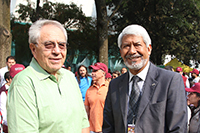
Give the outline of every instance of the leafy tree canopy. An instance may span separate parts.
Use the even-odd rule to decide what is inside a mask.
[[[163,63],[165,54],[174,55],[183,62],[188,65],[190,60],[195,60],[200,63],[199,41],[200,35],[199,37],[200,7],[200,2],[197,0],[191,0],[187,1],[183,0],[146,0],[142,1],[138,0],[133,1],[129,0],[106,0],[108,12],[112,17],[108,17],[108,22],[110,22],[108,27],[109,41],[109,56],[117,57],[115,58],[119,60],[119,50],[117,46],[117,39],[118,35],[122,30],[125,27],[130,24],[137,24],[141,25],[146,28],[149,33],[152,40],[152,44],[153,50],[150,58],[154,63],[159,65]],[[28,5],[20,5],[18,12],[20,16],[14,20],[23,21],[28,21],[33,22],[41,18],[52,19],[60,21],[65,27],[68,31],[70,47],[68,48],[69,58],[77,55],[74,50],[80,50],[79,56],[81,54],[95,55],[97,57],[98,51],[97,36],[96,32],[95,21],[88,17],[85,17],[81,9],[74,4],[67,5],[60,3],[53,3],[48,1],[41,6],[43,7],[33,8],[31,3],[28,3]],[[17,44],[17,40],[16,41],[16,49],[18,45],[23,45],[26,43]],[[14,31],[13,33],[16,39],[20,39],[20,36],[15,36]],[[19,30],[19,33],[23,32],[28,30]]]
[[[200,51],[199,44],[200,35],[199,37],[200,28],[199,30],[200,24],[199,26],[200,18],[200,12],[199,8],[200,6],[200,2],[196,0],[191,0],[187,1],[183,0],[146,0],[142,1],[138,0],[133,1],[128,1],[124,2],[123,6],[120,7],[116,15],[112,18],[112,22],[110,26],[114,27],[115,32],[117,36],[121,32],[123,28],[130,24],[137,24],[141,25],[146,28],[149,33],[152,40],[152,44],[153,50],[151,55],[151,59],[154,63],[159,65],[163,63],[164,56],[168,54],[171,55],[175,55],[178,59],[182,60],[185,64],[189,65],[189,60],[193,60],[200,61],[199,54],[199,49]],[[108,5],[111,10],[120,0],[107,0]],[[116,39],[116,35],[112,35],[113,39],[114,40]],[[110,42],[110,44],[116,44],[116,40],[115,42]]]
[[[21,26],[15,21],[20,22],[27,22],[31,23],[34,22],[39,19],[49,19],[56,20],[63,24],[66,29],[67,29],[68,35],[69,40],[68,41],[70,45],[68,48],[68,61],[71,62],[74,56],[78,56],[77,57],[84,54],[84,56],[88,55],[92,55],[97,56],[96,54],[98,50],[97,44],[96,41],[95,21],[90,18],[91,17],[86,17],[82,11],[82,9],[78,7],[73,3],[69,5],[61,3],[53,3],[48,1],[44,3],[42,7],[39,7],[33,8],[33,3],[29,3],[26,5],[20,4],[19,6],[19,10],[17,10],[19,17],[15,18],[14,17],[12,21],[13,39],[14,43],[15,41],[16,55],[17,61],[20,62],[24,61],[29,62],[31,57],[28,55],[31,55],[28,46],[28,29],[30,26],[29,24],[21,25]],[[22,58],[25,54],[19,51],[22,50],[22,47],[26,48],[25,52],[28,52],[24,58]],[[79,54],[77,55],[77,50],[79,50]]]

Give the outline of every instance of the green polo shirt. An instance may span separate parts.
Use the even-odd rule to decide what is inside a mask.
[[[35,59],[33,58],[29,66],[21,72],[16,75],[13,80],[8,92],[7,109],[7,113],[8,127],[9,133],[81,133],[82,128],[90,127],[88,121],[79,87],[73,73],[63,68],[62,68],[57,72],[58,78],[58,82],[54,76],[49,74],[43,69],[39,65]]]

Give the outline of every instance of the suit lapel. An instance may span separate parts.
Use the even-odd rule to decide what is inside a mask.
[[[120,84],[119,82],[119,93],[120,105],[123,119],[124,123],[124,125],[127,125],[127,108],[128,110],[127,105],[129,104],[126,104],[128,100],[128,94],[129,76],[128,72],[125,74],[124,75],[122,79]]]
[[[150,101],[154,93],[155,89],[157,85],[157,80],[156,82],[155,78],[157,75],[156,66],[155,66],[152,64],[150,64],[150,67],[148,72],[147,75],[146,79],[143,86],[143,93],[141,98],[139,107],[137,116],[137,120],[139,120],[141,115],[142,115],[143,112]]]

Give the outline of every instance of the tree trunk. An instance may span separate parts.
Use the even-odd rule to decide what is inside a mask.
[[[0,0],[1,4],[0,2],[0,52],[1,50],[0,55],[0,68],[5,66],[6,61],[6,57],[10,55],[11,53],[11,46],[12,36],[10,32],[10,0]]]
[[[97,15],[97,32],[99,47],[99,62],[101,62],[107,65],[108,67],[108,20],[107,15],[106,4],[105,0],[95,0],[96,9]]]

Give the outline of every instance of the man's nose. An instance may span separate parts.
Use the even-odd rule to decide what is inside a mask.
[[[56,42],[54,49],[53,47],[53,52],[57,54],[61,52],[61,51],[57,43]]]
[[[136,53],[137,50],[136,49],[134,45],[133,44],[130,46],[129,53],[132,54]]]

